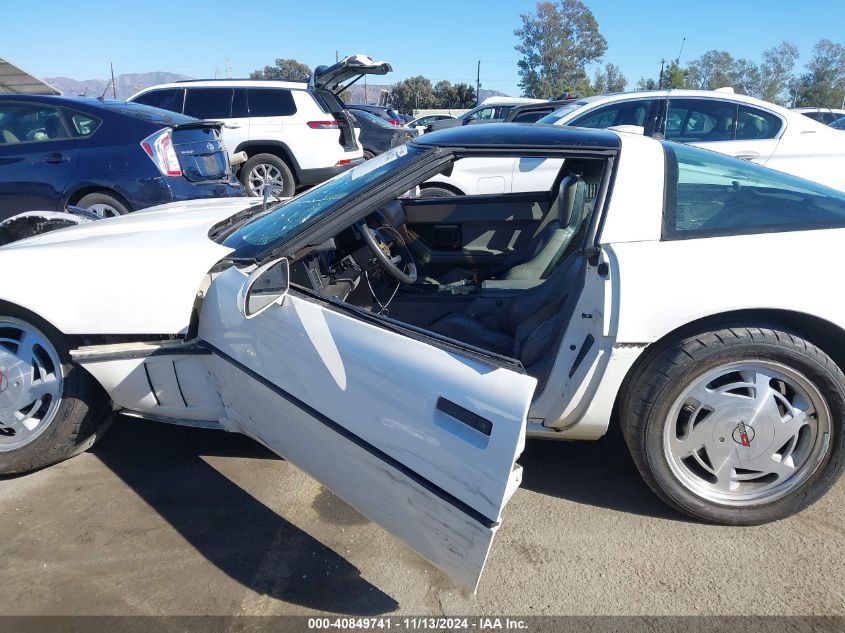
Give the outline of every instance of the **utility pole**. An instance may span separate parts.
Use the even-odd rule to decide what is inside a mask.
[[[481,86],[480,81],[480,67],[481,61],[479,60],[477,64],[477,70],[476,93],[476,106],[478,106],[480,102],[480,90]]]
[[[367,75],[365,73],[364,78],[364,103],[367,104],[369,103],[368,98],[368,96]]]
[[[110,62],[111,76],[111,80],[113,93],[113,97],[116,101],[116,91],[114,75],[113,64],[114,63]]]
[[[336,64],[339,60],[339,52],[337,49],[335,52],[335,58]]]
[[[664,58],[662,59],[661,60],[661,66],[659,76],[658,90],[663,88],[664,74],[664,70],[665,58]]]

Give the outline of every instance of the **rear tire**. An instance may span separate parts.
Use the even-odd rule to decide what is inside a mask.
[[[363,158],[365,161],[374,158],[375,154],[374,153],[369,151],[370,150],[364,150],[363,153]]]
[[[86,450],[107,430],[112,418],[108,399],[100,386],[91,375],[71,361],[67,339],[49,324],[29,313],[3,303],[0,307],[0,475],[25,472],[65,460]]]
[[[239,177],[249,196],[261,197],[265,186],[269,185],[275,187],[279,192],[281,196],[290,197],[295,193],[295,179],[290,169],[282,159],[274,155],[263,153],[252,157],[244,164],[239,173]]]
[[[753,525],[778,520],[799,512],[820,498],[841,475],[845,458],[842,423],[845,418],[845,375],[832,359],[815,345],[790,332],[756,327],[731,327],[686,335],[660,346],[636,371],[623,391],[620,412],[623,433],[639,472],[655,493],[669,505],[691,517],[720,524]]]
[[[105,193],[95,192],[87,195],[80,199],[76,206],[93,211],[102,217],[106,218],[129,214],[130,210],[123,202],[114,196]]]

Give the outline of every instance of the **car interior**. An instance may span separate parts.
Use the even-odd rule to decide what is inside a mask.
[[[350,226],[291,265],[291,283],[308,288],[323,297],[360,308],[495,354],[519,360],[528,373],[543,383],[551,369],[562,336],[573,313],[585,279],[586,265],[584,249],[592,212],[607,171],[605,158],[568,157],[549,188],[532,192],[436,198],[399,197],[382,206],[363,221]]]

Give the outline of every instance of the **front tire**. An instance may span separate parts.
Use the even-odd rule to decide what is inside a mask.
[[[624,436],[640,473],[655,493],[671,506],[692,517],[721,524],[753,525],[781,519],[803,510],[822,496],[842,474],[844,456],[843,425],[845,418],[845,376],[833,360],[812,343],[784,330],[737,327],[694,333],[662,345],[634,374],[623,392],[620,414]]]
[[[92,445],[105,431],[111,418],[108,400],[100,387],[90,375],[70,360],[67,341],[57,330],[33,315],[9,306],[0,305],[0,474],[9,474],[29,471],[61,461],[82,452]]]
[[[263,153],[251,157],[243,166],[239,173],[240,179],[249,196],[262,197],[265,187],[272,186],[284,197],[291,197],[295,191],[295,181],[290,169],[282,159],[274,155]]]

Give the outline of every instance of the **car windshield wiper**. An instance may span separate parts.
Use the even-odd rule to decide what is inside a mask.
[[[255,205],[239,212],[214,226],[209,233],[210,239],[216,239],[241,225],[259,213],[273,211],[289,201],[291,199],[280,195],[281,189],[276,187],[265,186],[261,205]],[[268,202],[271,197],[275,198],[277,203],[268,208]]]

